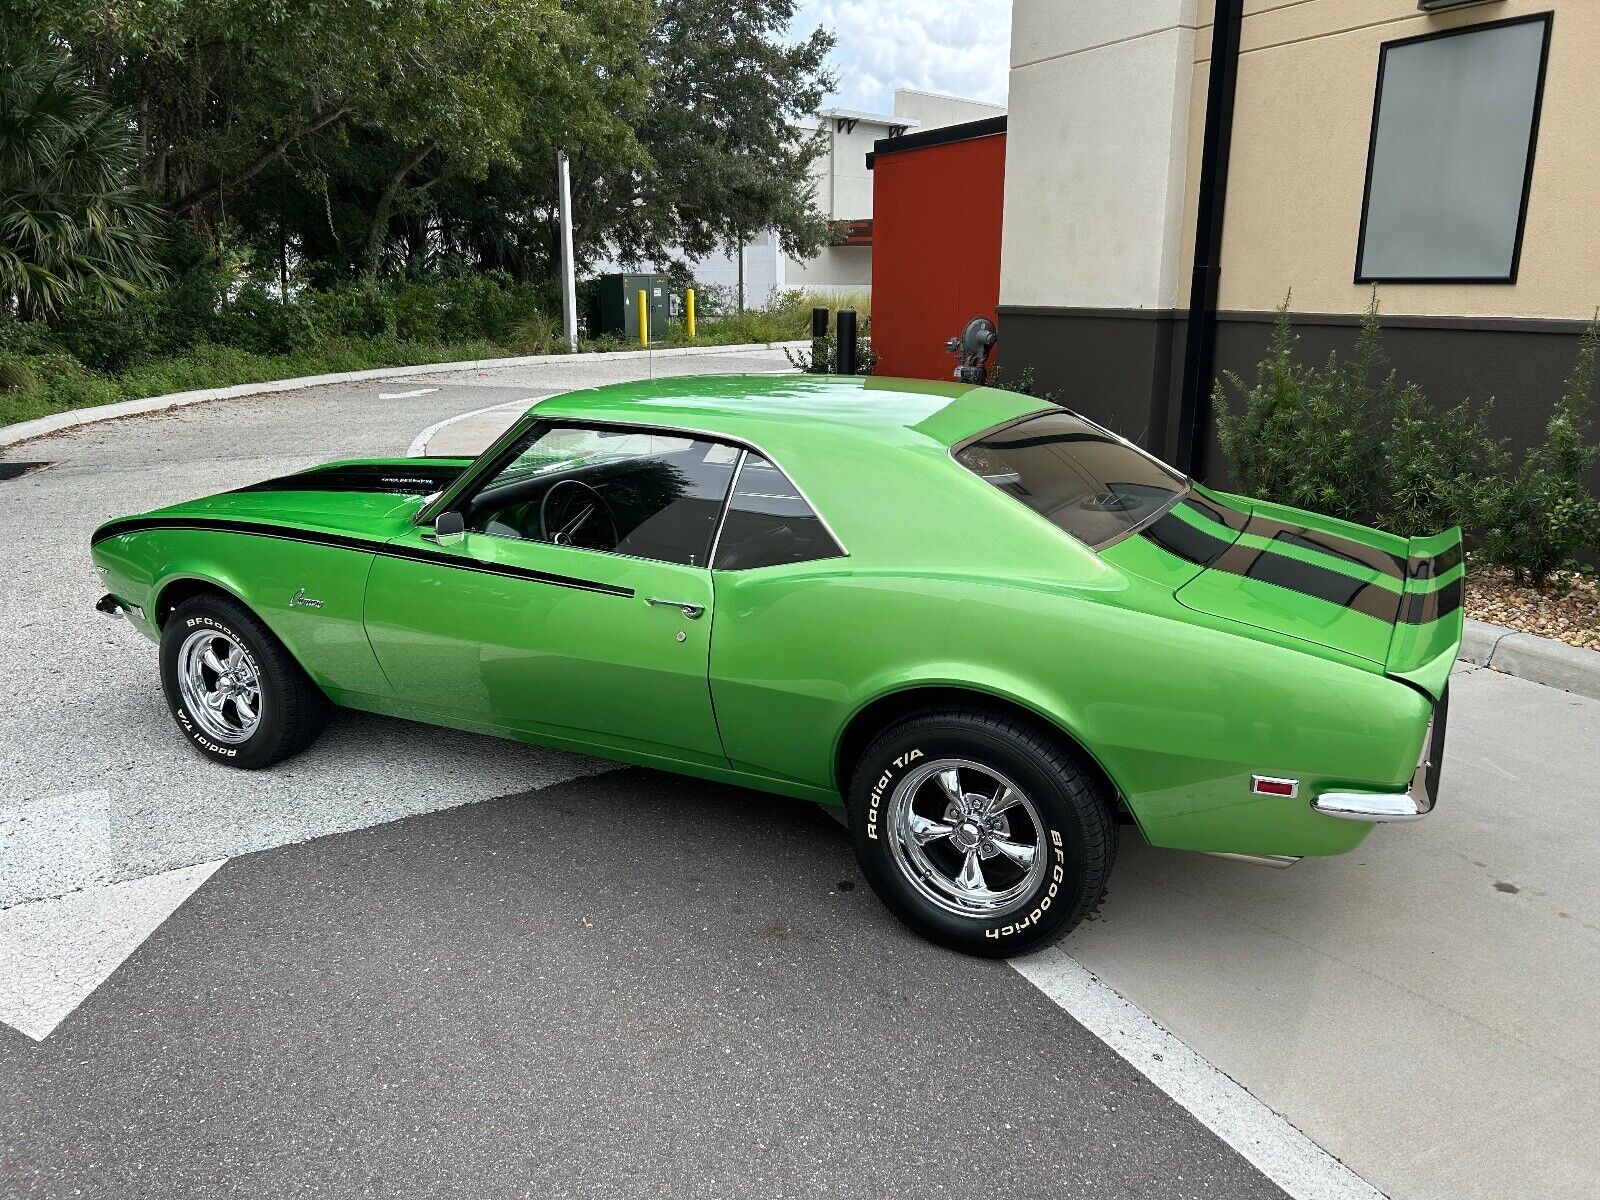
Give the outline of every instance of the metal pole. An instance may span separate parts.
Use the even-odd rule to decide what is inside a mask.
[[[562,278],[564,325],[569,352],[576,353],[578,342],[574,253],[572,229],[572,211],[570,165],[566,152],[557,152],[561,236]]]
[[[1207,104],[1201,158],[1190,303],[1185,339],[1185,356],[1173,461],[1186,475],[1203,476],[1212,387],[1215,379],[1215,350],[1222,247],[1244,0],[1219,0],[1215,6]]]
[[[639,289],[637,293],[637,301],[638,307],[637,318],[640,346],[648,348],[650,342],[648,298],[646,289]]]
[[[696,296],[694,288],[687,288],[685,294],[686,334],[691,341],[696,338]]]

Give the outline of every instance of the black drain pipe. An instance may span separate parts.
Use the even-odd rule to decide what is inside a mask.
[[[1216,0],[1204,136],[1201,157],[1193,269],[1185,344],[1185,358],[1174,461],[1183,473],[1197,477],[1202,470],[1214,375],[1218,300],[1224,220],[1244,0]]]

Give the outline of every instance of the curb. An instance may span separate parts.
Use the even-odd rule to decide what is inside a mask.
[[[1462,661],[1579,695],[1600,699],[1600,652],[1571,646],[1558,640],[1511,630],[1494,624],[1467,619],[1459,657]]]
[[[0,450],[55,433],[92,423],[164,411],[210,401],[297,390],[325,385],[527,365],[543,365],[570,362],[600,362],[632,359],[744,353],[763,350],[803,349],[810,343],[805,341],[698,347],[677,347],[648,351],[611,351],[525,356],[382,368],[251,383],[182,392],[77,409],[0,427]]]

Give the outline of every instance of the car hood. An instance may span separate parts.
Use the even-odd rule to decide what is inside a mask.
[[[1177,602],[1192,610],[1342,652],[1439,695],[1458,650],[1463,625],[1461,540],[1459,529],[1429,538],[1408,539],[1316,514],[1199,488],[1137,535],[1186,567],[1170,564]]]
[[[447,488],[469,467],[471,459],[431,458],[402,458],[340,461],[109,523],[96,532],[95,541],[124,532],[131,532],[153,522],[170,524],[174,518],[190,518],[204,524],[238,521],[291,527],[360,538],[385,540],[402,532],[422,507],[427,496]]]

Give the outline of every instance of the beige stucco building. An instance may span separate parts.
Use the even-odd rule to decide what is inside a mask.
[[[1495,396],[1498,431],[1523,444],[1537,436],[1575,361],[1579,334],[1600,303],[1600,7],[1596,0],[1194,0],[1014,0],[1001,296],[1002,358],[1033,367],[1041,384],[1158,450],[1181,457],[1192,429],[1199,473],[1206,476],[1209,380],[1222,369],[1249,374],[1263,352],[1274,309],[1292,292],[1291,309],[1308,359],[1347,345],[1376,285],[1393,363],[1441,403]]]

